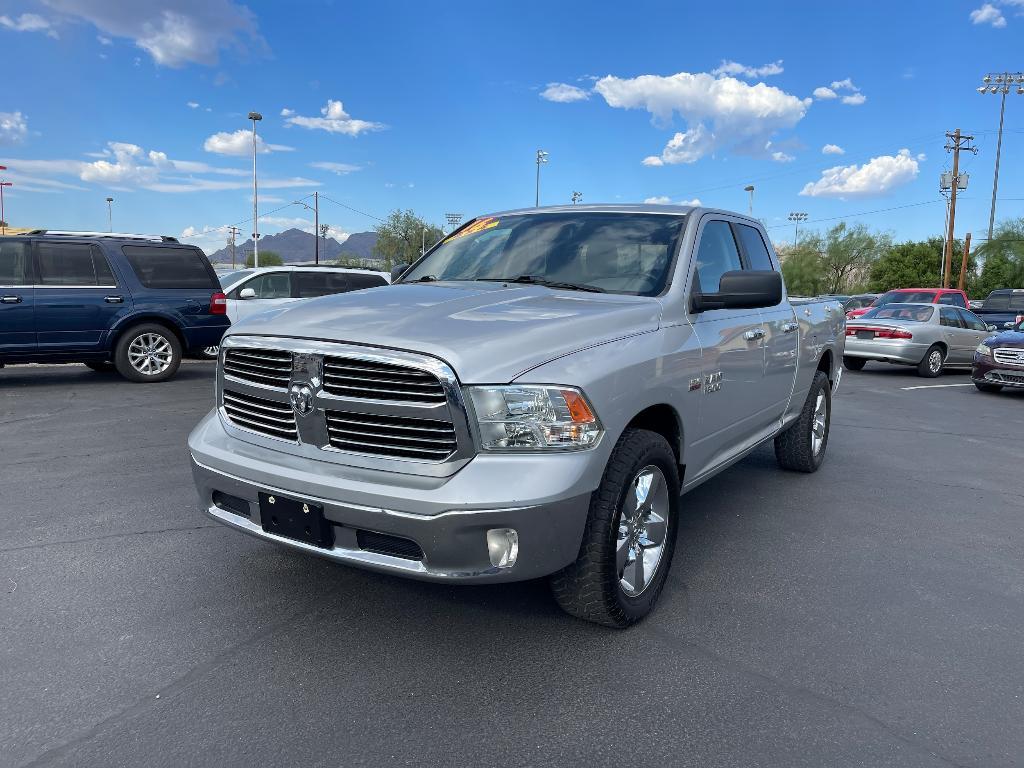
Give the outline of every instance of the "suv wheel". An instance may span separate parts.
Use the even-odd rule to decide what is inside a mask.
[[[116,367],[119,373],[128,380],[136,382],[160,382],[171,378],[180,366],[182,355],[181,345],[176,336],[164,326],[155,324],[143,324],[132,328],[122,334],[117,343],[114,358]]]
[[[810,473],[816,471],[822,464],[827,446],[830,428],[831,404],[831,386],[827,375],[821,371],[817,371],[799,418],[789,427],[774,439],[774,449],[779,466],[785,469]]]
[[[867,361],[865,359],[847,356],[843,356],[843,364],[846,369],[853,371],[859,371],[863,369]]]
[[[678,525],[679,489],[678,470],[672,449],[662,435],[647,430],[627,429],[619,440],[608,463],[600,486],[593,494],[578,558],[573,564],[551,577],[552,592],[560,607],[571,615],[608,626],[622,628],[637,622],[651,612],[665,583],[674,552],[676,530]]]

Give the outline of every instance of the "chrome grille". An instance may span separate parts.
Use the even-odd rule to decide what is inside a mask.
[[[283,388],[288,387],[292,366],[292,353],[284,350],[242,347],[225,350],[223,370],[225,375],[259,384]]]
[[[421,369],[377,361],[349,358],[325,356],[323,367],[323,389],[328,393],[352,398],[424,403],[439,403],[447,401],[443,385],[434,374]]]
[[[455,429],[451,422],[401,416],[333,411],[325,411],[330,446],[338,449],[379,456],[416,459],[430,461],[443,461],[456,451],[457,445]]]
[[[240,427],[273,437],[297,441],[298,435],[295,416],[290,404],[265,399],[225,389],[222,396],[222,403],[228,419]]]
[[[995,348],[993,352],[994,361],[1001,364],[1018,365],[1024,366],[1024,349],[1020,348]]]

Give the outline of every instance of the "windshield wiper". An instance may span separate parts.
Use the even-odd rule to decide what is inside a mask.
[[[576,290],[590,292],[606,292],[605,289],[592,285],[568,282],[547,280],[548,279],[534,275],[525,274],[510,278],[500,278],[484,277],[476,278],[476,280],[483,281],[528,284],[534,284],[556,289]]]
[[[424,275],[411,282],[433,282],[439,280],[436,276],[427,274],[429,275]]]

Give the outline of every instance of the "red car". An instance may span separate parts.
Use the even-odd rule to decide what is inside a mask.
[[[851,310],[845,315],[849,318],[859,317],[872,308],[892,303],[933,303],[957,306],[965,309],[968,308],[968,298],[965,292],[957,289],[919,288],[905,288],[901,289],[895,289],[881,295],[869,306]]]

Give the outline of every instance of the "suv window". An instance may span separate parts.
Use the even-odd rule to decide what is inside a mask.
[[[350,290],[357,290],[388,285],[387,281],[381,275],[375,275],[356,273],[349,273],[347,277]]]
[[[954,308],[944,306],[940,308],[940,325],[950,327],[954,327],[958,328],[963,327],[961,320],[957,312]]]
[[[966,307],[962,296],[958,293],[944,293],[939,296],[938,303],[946,305],[950,305],[962,307]]]
[[[774,270],[768,250],[760,233],[756,228],[747,225],[737,224],[736,229],[750,264],[750,268],[754,270]]]
[[[300,272],[294,273],[294,279],[296,296],[302,298],[315,297],[345,292],[351,290],[347,276],[342,273],[335,273],[316,271],[310,272]]]
[[[987,325],[971,311],[961,309],[960,312],[960,316],[966,327],[972,330],[983,331],[987,331]]]
[[[727,221],[716,220],[708,222],[704,227],[697,255],[697,273],[701,291],[709,293],[718,292],[722,275],[727,272],[741,270],[742,266],[731,226]]]
[[[229,296],[229,298],[237,298],[241,290],[249,288],[254,289],[257,299],[274,299],[291,298],[291,275],[287,272],[270,272],[256,276],[238,286]]]
[[[31,280],[29,264],[29,250],[26,242],[0,242],[0,286],[21,286],[31,284]]]
[[[98,248],[84,243],[69,243],[39,242],[36,246],[36,260],[39,284],[58,286],[101,286],[116,287],[116,281],[105,258]]]
[[[201,289],[220,290],[220,285],[212,268],[198,249],[185,247],[147,246],[123,246],[122,251],[142,285],[147,288],[162,289]]]

